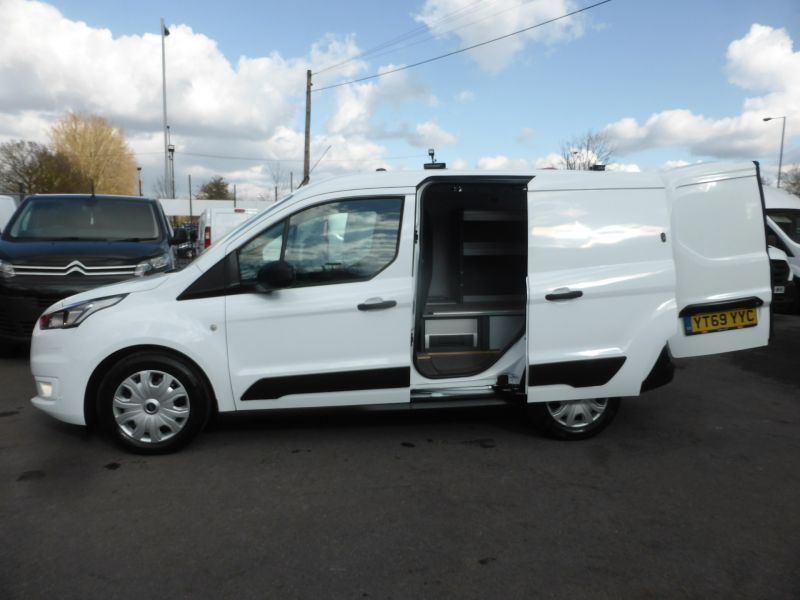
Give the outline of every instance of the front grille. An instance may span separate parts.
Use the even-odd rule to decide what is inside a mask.
[[[773,286],[778,285],[783,285],[788,282],[790,274],[790,268],[787,262],[782,260],[770,260],[771,282]]]
[[[118,265],[88,266],[78,260],[74,260],[65,265],[42,264],[12,264],[16,275],[23,276],[60,277],[77,275],[91,277],[121,277],[125,278],[135,276],[136,264]]]
[[[25,340],[29,339],[39,316],[50,306],[65,297],[64,295],[45,294],[39,295],[6,294],[0,293],[0,335],[19,340]]]

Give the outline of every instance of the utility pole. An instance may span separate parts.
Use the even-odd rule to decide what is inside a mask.
[[[192,198],[192,187],[191,174],[188,174],[188,187],[189,193],[188,191],[189,203],[189,213],[190,223],[191,223],[193,215]]]
[[[233,187],[233,205],[235,209],[236,207],[237,195],[236,184],[234,184]]]
[[[311,107],[311,98],[312,72],[308,68],[307,73],[306,100],[305,125],[304,165],[303,179],[300,185],[301,186],[308,184],[310,173],[310,129]]]
[[[290,193],[293,193],[293,172],[290,171]]]

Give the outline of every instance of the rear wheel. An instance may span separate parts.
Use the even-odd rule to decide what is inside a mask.
[[[173,452],[188,443],[205,425],[210,412],[210,398],[202,379],[193,367],[169,355],[157,353],[138,353],[124,358],[110,369],[100,385],[98,398],[100,418],[104,429],[117,443],[134,452],[150,454]]]
[[[530,414],[538,428],[551,437],[566,440],[577,440],[589,438],[601,431],[611,423],[617,414],[620,402],[620,398],[600,398],[569,401],[539,403],[529,404],[528,409]]]

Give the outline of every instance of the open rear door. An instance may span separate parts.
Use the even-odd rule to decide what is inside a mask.
[[[763,200],[757,163],[732,166],[701,165],[679,169],[663,174],[671,206],[671,224],[676,275],[676,294],[679,328],[668,343],[674,357],[697,356],[751,348],[766,345],[769,339],[771,290],[769,261],[766,244]]]

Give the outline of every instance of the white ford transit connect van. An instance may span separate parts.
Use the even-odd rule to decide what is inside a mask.
[[[762,346],[769,341],[771,292],[763,207],[756,164],[692,166],[660,174],[559,171],[498,174],[438,171],[377,173],[345,177],[305,187],[219,240],[183,271],[95,289],[55,304],[41,316],[32,340],[31,365],[37,388],[32,404],[66,422],[99,425],[125,446],[144,453],[174,450],[200,432],[212,412],[343,406],[436,406],[514,402],[527,407],[550,434],[569,439],[589,437],[613,419],[620,399],[668,382],[672,376],[671,357],[689,357]]]

